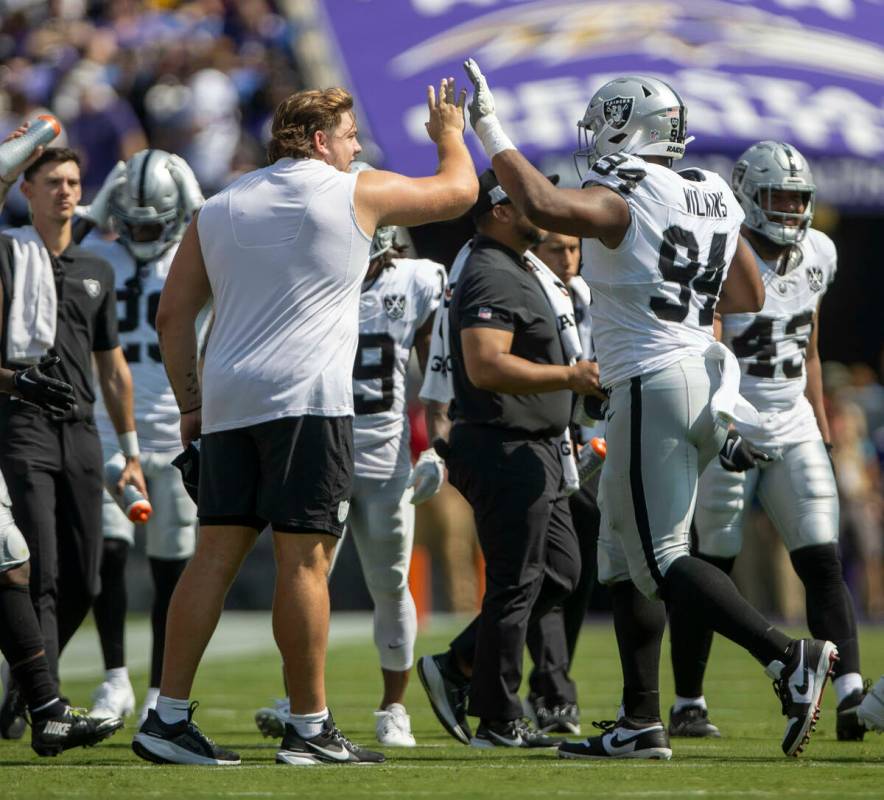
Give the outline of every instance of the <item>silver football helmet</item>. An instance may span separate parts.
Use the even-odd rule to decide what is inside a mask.
[[[732,175],[732,188],[746,215],[745,225],[771,241],[784,246],[799,242],[804,238],[813,218],[816,188],[808,163],[796,148],[786,143],[767,140],[754,144],[742,154],[734,167]],[[777,211],[772,208],[774,190],[801,193],[804,211]]]
[[[126,163],[126,180],[113,194],[110,201],[110,214],[121,242],[137,261],[145,262],[155,259],[183,237],[188,217],[193,209],[188,209],[182,192],[169,166],[171,156],[168,152],[157,149],[147,149],[134,154]]]
[[[677,92],[662,80],[646,76],[635,75],[621,77],[607,83],[592,96],[582,120],[578,121],[578,149],[573,156],[580,174],[580,160],[585,158],[588,168],[605,155],[617,152],[677,159],[681,159],[690,140],[686,138],[686,107]]]
[[[395,240],[396,226],[383,226],[377,227],[370,245],[369,260],[373,260],[393,248],[395,244]],[[376,168],[365,162],[357,161],[353,161],[350,166],[350,172],[355,173],[374,170]]]

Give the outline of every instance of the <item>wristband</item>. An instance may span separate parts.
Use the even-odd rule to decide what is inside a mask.
[[[118,441],[123,454],[127,458],[132,458],[140,455],[138,440],[136,431],[132,430],[118,435]]]
[[[516,149],[514,144],[505,133],[499,120],[496,115],[491,114],[482,117],[475,125],[474,129],[483,146],[487,156],[491,159],[497,154],[507,149]]]

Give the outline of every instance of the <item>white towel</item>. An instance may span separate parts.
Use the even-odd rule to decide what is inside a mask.
[[[30,364],[37,363],[55,343],[57,316],[57,295],[52,265],[48,251],[36,230],[31,225],[4,231],[12,240],[13,260],[13,290],[7,325],[7,357],[10,361]]]
[[[713,342],[704,353],[706,360],[720,361],[722,372],[720,385],[710,400],[710,409],[716,421],[725,428],[732,423],[757,426],[760,422],[759,414],[755,407],[740,394],[739,389],[741,374],[740,367],[735,355],[722,342]]]
[[[441,403],[449,403],[453,396],[453,388],[450,365],[449,321],[448,316],[451,297],[463,267],[473,247],[472,239],[459,252],[452,266],[443,300],[436,312],[427,370],[419,395],[423,401],[434,400]],[[528,250],[526,257],[532,273],[540,284],[557,320],[557,326],[566,358],[571,365],[582,356],[580,337],[575,322],[574,309],[567,288],[541,260]],[[566,494],[572,494],[579,489],[579,477],[569,427],[554,441],[563,467],[563,487]]]

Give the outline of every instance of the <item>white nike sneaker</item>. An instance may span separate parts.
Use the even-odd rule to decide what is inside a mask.
[[[254,717],[256,725],[264,737],[282,738],[285,732],[285,724],[289,722],[290,708],[289,697],[274,700],[274,707],[265,707],[257,710]]]
[[[131,684],[128,680],[124,683],[118,683],[107,681],[102,682],[93,694],[93,706],[88,715],[94,719],[124,718],[134,713],[135,707],[135,696]]]
[[[383,710],[374,712],[376,718],[376,738],[380,744],[391,747],[416,747],[416,742],[411,730],[410,716],[406,712],[405,706],[398,703],[392,703]]]
[[[159,694],[159,688],[155,687],[148,687],[143,704],[139,715],[138,724],[138,729],[140,729],[146,720],[150,710],[155,710]]]
[[[884,732],[884,676],[882,676],[866,695],[857,710],[857,716],[867,729],[879,732]]]

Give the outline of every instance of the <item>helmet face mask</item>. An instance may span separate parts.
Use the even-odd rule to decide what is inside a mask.
[[[733,170],[732,187],[746,215],[744,225],[777,245],[788,246],[802,241],[812,221],[815,207],[816,188],[809,165],[797,149],[786,143],[766,140],[753,145],[738,160]],[[794,210],[789,208],[789,197],[798,195]]]
[[[144,262],[156,259],[184,236],[187,215],[178,186],[167,166],[170,154],[164,150],[142,150],[130,158],[126,165],[126,183],[116,190],[110,201],[111,216],[120,241],[137,261]]]
[[[583,118],[578,123],[578,149],[574,154],[575,164],[582,179],[581,161],[589,168],[602,157],[617,152],[674,159],[681,159],[690,140],[686,138],[687,110],[679,95],[664,81],[646,76],[626,76],[609,82],[599,89],[592,97]]]

